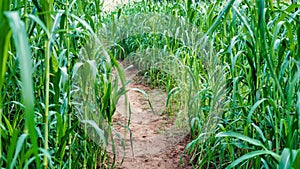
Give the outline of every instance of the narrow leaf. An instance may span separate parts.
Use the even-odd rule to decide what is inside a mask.
[[[222,132],[217,134],[216,137],[233,137],[247,142],[256,146],[258,146],[264,148],[265,148],[263,144],[262,145],[261,141],[254,139],[251,138],[243,135],[239,133],[228,131],[230,132]]]
[[[34,111],[34,97],[33,93],[32,70],[31,54],[29,45],[29,41],[25,30],[26,30],[24,22],[20,19],[18,12],[6,12],[5,14],[9,21],[10,26],[13,32],[14,43],[16,47],[17,56],[19,57],[20,61],[22,88],[22,92],[23,100],[25,108],[25,133],[27,129],[28,130],[32,144],[33,144],[34,150],[36,157],[38,154],[38,148],[37,137],[35,128]],[[39,163],[39,158],[35,158],[37,159],[37,164],[39,167],[40,161]]]

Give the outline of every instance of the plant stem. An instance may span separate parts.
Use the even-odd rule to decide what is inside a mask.
[[[0,164],[2,167],[2,127],[0,127]],[[2,109],[2,95],[0,94],[0,126],[2,126],[2,112],[3,114]],[[1,92],[2,91],[0,87],[0,92],[1,94]]]
[[[25,19],[24,17],[25,23],[25,27],[27,30],[28,24],[28,18],[27,20],[28,9],[27,4],[28,0],[24,0],[24,13]]]
[[[66,53],[67,57],[67,62],[68,80],[67,94],[68,100],[68,125],[70,129],[72,125],[72,109],[71,98],[70,89],[72,84],[71,83],[71,68],[70,49],[70,45],[69,28],[69,23],[68,25],[69,17],[69,1],[67,0],[66,3],[66,32],[67,38],[66,36],[67,49]],[[73,168],[72,167],[72,151],[71,147],[72,139],[72,135],[70,132],[69,137],[68,143],[69,147],[69,169]]]
[[[48,126],[49,120],[48,122],[49,110],[49,95],[50,77],[50,41],[46,41],[45,44],[46,54],[45,52],[46,65],[45,74],[46,79],[45,86],[46,86],[45,93],[45,127],[45,141],[44,148],[47,152],[48,148],[48,132],[49,128]],[[46,154],[44,157],[44,167],[45,169],[48,168],[48,160]]]
[[[48,120],[49,112],[49,98],[50,88],[49,90],[50,84],[50,56],[51,52],[50,50],[50,46],[51,40],[50,42],[52,31],[51,33],[52,23],[51,13],[53,10],[53,1],[51,0],[44,0],[43,3],[45,11],[49,13],[45,14],[45,21],[47,29],[50,31],[50,34],[48,38],[45,42],[44,44],[45,52],[45,76],[45,118],[45,140],[44,147],[45,151],[48,151],[49,129],[49,118]],[[47,169],[48,167],[48,160],[46,154],[44,157],[44,168]]]

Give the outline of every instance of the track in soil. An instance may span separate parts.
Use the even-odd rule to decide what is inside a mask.
[[[116,168],[121,169],[178,169],[183,168],[188,169],[193,167],[189,163],[188,157],[184,154],[182,154],[186,145],[190,140],[190,139],[186,132],[177,130],[174,126],[174,120],[164,113],[167,94],[160,89],[152,89],[133,80],[139,71],[135,67],[125,70],[126,80],[132,81],[127,85],[127,89],[140,89],[146,92],[153,107],[153,112],[150,106],[148,100],[143,94],[135,90],[130,90],[127,94],[131,108],[131,116],[130,129],[132,133],[132,140],[133,150],[131,147],[129,132],[127,132],[125,140],[125,151],[123,150],[122,145],[118,138],[115,136],[117,155],[117,164]],[[124,101],[124,97],[121,97],[118,103],[116,112],[114,116],[114,129],[121,134],[126,130],[122,125],[127,122],[128,118]],[[103,10],[107,12],[113,11],[119,5],[136,2],[142,0],[105,0],[104,3]],[[125,68],[124,63],[119,63]]]
[[[131,109],[130,127],[132,135],[133,150],[131,148],[129,132],[127,132],[125,140],[126,146],[124,151],[118,137],[115,138],[117,145],[117,168],[122,169],[153,169],[151,168],[160,169],[193,168],[188,165],[188,157],[182,153],[189,139],[186,132],[178,130],[175,127],[173,118],[168,117],[168,115],[164,114],[167,95],[162,89],[153,89],[135,82],[134,78],[138,71],[135,67],[125,70],[126,79],[132,81],[126,86],[129,91],[127,94]],[[114,129],[122,135],[126,129],[120,124],[125,123],[128,118],[124,101],[124,97],[121,97],[118,103],[116,112],[114,116]],[[137,90],[130,90],[138,88],[146,92],[153,107],[153,112],[146,96]],[[180,160],[182,155],[182,161]]]

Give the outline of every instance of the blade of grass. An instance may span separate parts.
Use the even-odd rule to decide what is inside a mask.
[[[11,2],[11,0],[6,0],[8,1],[1,1],[0,4],[0,32],[2,32],[0,36],[0,55],[2,55],[0,58],[0,66],[1,64],[0,71],[0,126],[2,126],[2,119],[3,111],[2,107],[3,103],[2,96],[2,86],[4,81],[6,69],[6,64],[8,56],[8,49],[10,42],[11,36],[12,34],[10,30],[9,32],[9,27],[5,26],[7,25],[7,21],[5,17],[4,19],[4,12],[9,10],[9,6]],[[2,166],[2,127],[0,127],[0,166]]]
[[[275,153],[271,151],[263,150],[259,150],[257,151],[253,151],[244,155],[231,163],[230,165],[226,167],[226,169],[230,169],[233,168],[239,164],[244,161],[252,158],[257,156],[264,155],[271,155],[275,158],[279,160],[280,158],[280,156]]]
[[[14,156],[11,163],[10,168],[11,169],[15,168],[17,165],[16,166],[17,162],[17,159],[19,154],[21,150],[23,145],[25,145],[25,139],[27,138],[28,134],[26,133],[24,134],[22,134],[19,138],[16,144],[16,148]]]
[[[264,145],[263,145],[261,141],[254,139],[251,138],[243,135],[239,133],[234,132],[230,132],[230,131],[228,132],[222,132],[217,134],[216,137],[232,137],[237,138],[241,140],[245,141],[253,145],[261,147],[264,149],[266,149]]]
[[[10,26],[13,32],[14,43],[16,47],[16,51],[18,56],[20,60],[21,76],[22,92],[23,100],[23,104],[25,107],[25,133],[29,133],[36,158],[36,165],[40,167],[40,161],[38,155],[38,145],[36,132],[35,128],[34,111],[34,97],[33,93],[32,70],[31,54],[30,49],[28,42],[29,42],[27,35],[25,31],[25,27],[24,23],[20,18],[17,12],[6,12],[5,14],[9,21]]]
[[[232,5],[235,1],[236,0],[230,0],[227,4],[222,10],[218,16],[216,20],[205,34],[204,36],[207,36],[213,32],[217,27],[220,23],[223,18],[225,18],[225,17],[228,13]]]

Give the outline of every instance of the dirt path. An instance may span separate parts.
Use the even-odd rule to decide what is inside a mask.
[[[132,68],[125,71],[126,76],[128,80],[131,80],[127,87],[129,89],[138,88],[147,92],[154,110],[154,113],[149,105],[147,97],[140,92],[135,90],[131,90],[127,93],[131,108],[131,121],[130,128],[132,132],[133,151],[134,157],[132,155],[129,133],[126,134],[125,156],[120,142],[118,142],[117,151],[118,156],[117,163],[118,161],[117,168],[124,169],[166,169],[189,168],[187,157],[183,155],[183,163],[180,165],[180,157],[188,141],[188,137],[185,133],[179,132],[174,128],[173,121],[174,120],[163,114],[167,97],[166,93],[159,89],[150,89],[149,87],[136,83],[133,79],[138,72],[136,68]],[[124,133],[124,127],[117,122],[124,122],[128,118],[126,114],[126,109],[123,96],[118,103],[116,114],[114,116],[115,123],[114,127],[119,133]],[[122,157],[124,157],[123,163],[121,166]],[[117,137],[115,140],[119,140]]]
[[[135,76],[138,72],[138,71],[135,67],[125,70],[126,79],[132,81],[127,85],[127,89],[131,89],[128,93],[127,94],[130,104],[131,110],[131,116],[130,129],[132,133],[132,141],[133,149],[131,148],[129,132],[127,132],[125,140],[125,152],[123,149],[119,138],[115,135],[117,158],[117,169],[178,169],[183,168],[187,169],[192,168],[188,163],[188,158],[184,155],[182,153],[186,145],[189,141],[189,137],[184,132],[176,130],[173,124],[174,120],[164,114],[167,95],[166,93],[159,89],[152,89],[139,83],[134,80]],[[126,112],[126,107],[124,103],[124,97],[121,97],[118,103],[116,112],[114,116],[114,127],[117,133],[120,133],[122,138],[125,129],[122,124],[126,123],[128,116]],[[136,2],[142,0],[104,0],[103,10],[107,12],[111,11],[119,5]],[[146,92],[153,107],[153,112],[150,106],[147,97],[140,92],[132,89],[140,89]],[[125,68],[124,63],[119,63]],[[182,154],[182,162],[179,160]]]

